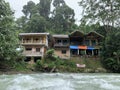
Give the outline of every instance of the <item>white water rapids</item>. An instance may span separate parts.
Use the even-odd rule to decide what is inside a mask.
[[[0,75],[0,90],[120,90],[120,75],[118,74],[98,74],[82,73],[78,74],[66,73],[65,74],[59,73],[54,73],[50,74],[44,73],[40,73],[38,74],[24,74],[8,75]]]

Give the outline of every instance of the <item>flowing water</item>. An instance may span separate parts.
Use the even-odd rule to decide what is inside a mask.
[[[70,73],[66,74],[57,73],[49,74],[45,73],[41,73],[39,74],[24,74],[8,75],[0,75],[0,90],[120,90],[120,75],[118,74],[90,74],[86,73],[78,74],[74,74]]]

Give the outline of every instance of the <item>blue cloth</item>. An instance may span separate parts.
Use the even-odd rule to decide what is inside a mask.
[[[78,46],[70,46],[70,49],[79,49]]]
[[[96,49],[92,46],[87,46],[87,49],[92,50]]]

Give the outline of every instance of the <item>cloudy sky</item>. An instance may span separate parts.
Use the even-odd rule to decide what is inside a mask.
[[[15,12],[15,17],[18,18],[24,14],[21,12],[23,5],[26,5],[28,1],[31,1],[29,0],[5,0],[5,1],[9,2],[11,7]],[[80,6],[79,7],[78,2],[81,0],[64,0],[68,6],[70,6],[73,10],[74,8],[75,14],[76,23],[79,23],[80,17],[81,19],[81,14],[82,10]],[[37,3],[40,1],[38,0],[30,0],[36,3]]]

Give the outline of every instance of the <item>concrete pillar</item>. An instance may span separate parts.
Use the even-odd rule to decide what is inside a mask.
[[[79,54],[79,48],[78,50],[78,56]]]
[[[86,54],[86,49],[85,51],[85,56]]]
[[[94,56],[94,51],[92,49],[92,56]]]
[[[34,57],[31,57],[31,59],[29,63],[32,64],[34,63]]]
[[[98,48],[98,56],[100,56],[100,50]]]
[[[20,43],[23,43],[23,39],[22,37],[22,42]]]

